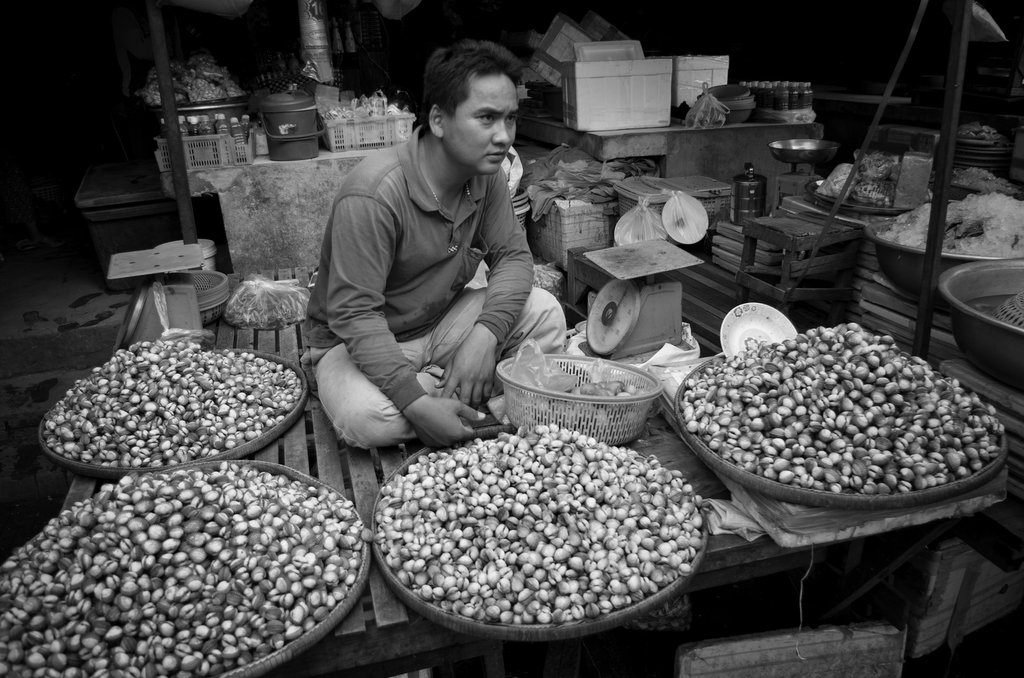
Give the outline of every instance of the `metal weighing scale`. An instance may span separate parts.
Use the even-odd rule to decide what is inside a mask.
[[[613,278],[602,286],[591,304],[587,318],[586,341],[581,350],[614,360],[658,349],[665,344],[678,344],[682,339],[682,284],[678,281],[653,281],[652,276],[705,262],[699,258],[666,241],[647,241],[587,252],[583,255]]]
[[[772,215],[781,204],[782,199],[787,196],[803,196],[808,183],[824,178],[816,172],[816,164],[829,162],[835,155],[840,145],[836,142],[816,139],[789,139],[771,142],[767,145],[773,158],[790,165],[790,171],[778,174],[769,192],[766,215]]]

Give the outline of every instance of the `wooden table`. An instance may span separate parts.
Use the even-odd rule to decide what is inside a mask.
[[[275,677],[334,676],[387,676],[432,667],[439,669],[442,676],[453,676],[456,663],[474,661],[480,664],[486,678],[504,678],[503,642],[450,631],[425,619],[405,607],[390,590],[374,564],[363,599],[332,633],[301,655],[268,674]],[[404,448],[352,450],[340,445],[316,397],[311,394],[303,416],[285,435],[253,455],[259,460],[283,464],[324,481],[353,501],[367,525],[383,478],[401,464],[411,450]],[[825,560],[833,545],[822,544],[784,548],[765,536],[750,542],[737,535],[710,535],[705,558],[687,593],[792,570],[804,570]],[[665,467],[679,469],[702,497],[729,499],[729,492],[719,479],[690,452],[673,429],[673,418],[658,415],[649,420],[646,433],[630,445],[637,453],[655,455]],[[215,330],[217,348],[251,349],[275,354],[299,364],[302,351],[301,333],[296,325],[277,331],[239,330],[221,321],[208,327]],[[546,652],[545,676],[576,676],[580,657],[580,640],[536,644],[539,652]],[[74,475],[64,506],[92,497],[102,480]],[[263,272],[270,277],[308,281],[308,270],[299,268]]]
[[[517,136],[556,146],[564,143],[579,148],[599,160],[633,157],[657,157],[662,177],[705,176],[730,184],[734,176],[742,173],[746,162],[752,162],[758,173],[771,180],[780,173],[790,171],[790,166],[774,159],[766,145],[772,141],[795,138],[823,139],[824,129],[820,123],[742,123],[707,129],[688,128],[676,121],[667,127],[585,132],[569,129],[563,122],[550,118],[520,116]]]

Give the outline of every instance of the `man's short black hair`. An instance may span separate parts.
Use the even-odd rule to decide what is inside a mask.
[[[429,58],[425,67],[423,93],[422,121],[425,125],[432,106],[437,105],[444,113],[452,114],[458,105],[469,97],[469,84],[471,77],[501,74],[508,76],[516,86],[520,83],[522,75],[522,62],[506,48],[494,42],[483,40],[463,39],[449,46],[436,49]]]

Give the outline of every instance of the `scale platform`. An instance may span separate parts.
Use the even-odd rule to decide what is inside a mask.
[[[598,291],[587,317],[587,346],[592,353],[614,360],[658,349],[665,344],[678,344],[682,338],[682,319],[681,314],[682,286],[679,281],[654,282],[648,281],[641,283],[636,280],[705,262],[667,241],[647,241],[587,252],[583,255],[613,278]]]

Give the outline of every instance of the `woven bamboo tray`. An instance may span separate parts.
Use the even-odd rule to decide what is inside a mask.
[[[209,675],[221,678],[253,678],[264,674],[291,660],[321,640],[344,619],[361,600],[368,581],[371,564],[370,545],[364,541],[362,545],[360,567],[355,581],[345,598],[323,619],[302,635],[275,651],[250,663],[223,673]],[[283,465],[255,460],[242,460],[234,463],[255,468],[260,471],[280,475],[305,484],[338,492],[324,482]],[[162,468],[159,472],[175,472],[181,470],[194,470],[213,469],[226,459],[220,458],[216,460],[203,460],[198,462]],[[358,518],[358,513],[353,505],[350,510]],[[42,533],[33,539],[43,538]],[[342,494],[337,494],[350,503]]]
[[[884,510],[922,507],[954,498],[983,485],[996,477],[1006,463],[1006,440],[1004,435],[1001,440],[999,457],[977,472],[965,478],[930,488],[903,493],[884,495],[871,495],[856,493],[836,493],[787,485],[749,472],[722,458],[719,454],[712,450],[699,438],[686,430],[686,424],[680,413],[680,399],[685,389],[681,388],[676,393],[673,410],[681,438],[699,459],[717,474],[733,481],[747,490],[770,498],[795,504],[828,508],[863,510]],[[691,374],[696,376],[710,368],[711,364],[707,363],[695,369]]]
[[[621,626],[633,621],[644,620],[652,613],[672,603],[684,593],[691,580],[698,572],[707,548],[708,536],[706,519],[701,528],[702,546],[691,563],[691,571],[689,575],[678,577],[653,595],[627,607],[593,619],[554,624],[540,624],[518,625],[495,622],[479,622],[441,609],[423,600],[402,584],[387,565],[383,553],[374,538],[372,549],[379,571],[388,585],[402,602],[426,619],[452,630],[472,635],[509,641],[533,641],[542,642],[578,638]],[[407,458],[385,481],[382,486],[403,473],[423,454],[429,452],[429,448],[424,448]],[[380,494],[374,504],[372,531],[375,536],[377,532],[377,516],[380,499]]]
[[[308,382],[304,372],[297,363],[273,354],[247,349],[245,352],[283,365],[297,374],[302,386],[302,393],[295,406],[282,421],[265,431],[258,437],[234,448],[188,462],[148,467],[132,467],[92,464],[77,461],[56,453],[46,445],[44,434],[45,424],[49,416],[49,410],[41,420],[37,430],[37,438],[43,454],[56,464],[79,474],[104,479],[118,479],[131,472],[148,472],[192,467],[208,461],[236,460],[253,454],[283,435],[302,416],[309,394]]]

